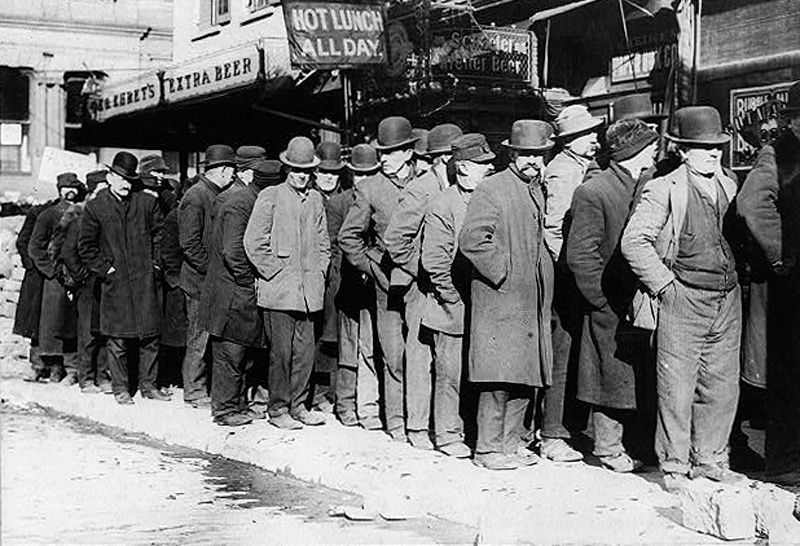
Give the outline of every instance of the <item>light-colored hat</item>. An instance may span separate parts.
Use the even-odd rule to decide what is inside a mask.
[[[303,169],[308,169],[316,167],[321,162],[320,158],[316,155],[314,146],[311,140],[306,137],[299,136],[291,139],[288,144],[286,150],[280,153],[279,158],[286,165],[294,168]]]
[[[555,121],[556,133],[558,138],[563,139],[570,136],[579,134],[590,131],[602,125],[603,119],[594,117],[590,114],[586,106],[577,104],[568,106],[561,111]]]

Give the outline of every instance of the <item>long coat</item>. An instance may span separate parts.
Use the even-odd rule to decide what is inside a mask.
[[[214,201],[221,191],[219,187],[201,174],[197,183],[186,191],[178,207],[178,214],[180,245],[184,255],[184,262],[182,266],[180,282],[182,288],[189,297],[200,299],[204,280],[206,274],[209,260],[208,247],[212,226],[212,213]]]
[[[185,293],[180,286],[180,277],[183,260],[183,256],[179,240],[178,209],[174,208],[166,216],[163,226],[161,250],[162,268],[164,274],[163,293],[163,310],[160,343],[172,347],[185,347],[188,324]]]
[[[744,339],[745,369],[755,376],[749,378],[751,382],[766,380],[770,405],[777,411],[771,417],[767,432],[766,465],[768,471],[785,471],[800,466],[800,366],[800,238],[800,143],[794,135],[788,131],[773,144],[762,149],[737,198],[738,212],[745,220],[763,256],[760,269],[766,280],[766,290],[754,291],[751,295],[750,313]],[[780,261],[784,265],[775,267]]]
[[[209,263],[203,290],[200,320],[204,330],[215,336],[244,346],[259,347],[264,345],[262,321],[257,308],[254,271],[247,258],[244,247],[244,234],[258,194],[258,189],[251,185],[229,196],[217,211],[209,243]]]
[[[156,279],[161,262],[160,251],[162,219],[156,198],[143,192],[133,192],[126,200],[120,200],[105,189],[86,205],[82,222],[78,248],[80,257],[103,282],[100,312],[100,329],[103,335],[120,338],[145,338],[159,335],[161,328],[161,302],[159,284]],[[114,271],[109,273],[113,265]]]
[[[553,287],[553,262],[543,243],[544,199],[539,180],[526,181],[511,167],[488,178],[477,187],[469,203],[459,238],[459,249],[474,266],[471,283],[472,310],[471,314],[469,379],[474,382],[504,382],[538,387],[551,384],[552,371],[551,310]]]
[[[65,269],[65,275],[70,277],[71,290],[75,295],[77,309],[85,308],[80,303],[81,297],[91,301],[90,306],[91,310],[90,331],[94,334],[99,334],[100,288],[96,282],[96,278],[80,257],[78,249],[84,206],[74,204],[62,218],[60,227],[65,230],[63,242],[60,249],[52,249],[56,254],[56,263]],[[80,290],[85,286],[91,289]]]
[[[620,241],[637,185],[628,172],[612,160],[607,169],[590,170],[585,181],[575,191],[571,206],[573,219],[566,244],[566,260],[580,292],[588,305],[583,324],[578,371],[578,399],[599,406],[623,409],[636,408],[636,366],[644,366],[649,332],[633,328],[624,318],[633,297],[637,280],[621,254]]]
[[[331,249],[330,288],[335,291],[334,301],[336,308],[351,317],[358,317],[360,310],[367,308],[374,304],[374,284],[344,256],[339,239],[342,227],[350,209],[355,201],[355,188],[349,188],[330,198],[326,208],[330,233],[336,233],[336,238],[331,237]]]

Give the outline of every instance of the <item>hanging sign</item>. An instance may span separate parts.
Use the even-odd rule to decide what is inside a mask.
[[[115,116],[137,111],[157,105],[160,99],[160,85],[157,72],[148,72],[131,79],[115,83],[104,84],[99,97],[89,103],[90,113],[94,120],[101,122]]]
[[[769,86],[734,89],[730,91],[730,120],[734,133],[731,143],[731,167],[735,169],[747,169],[751,168],[761,147],[774,141],[784,129],[779,112],[788,101],[788,92],[793,82],[787,82]]]
[[[283,9],[292,62],[293,66],[309,66],[315,68],[349,68],[367,65],[383,64],[386,60],[385,30],[386,11],[383,3],[373,1],[357,3],[337,2],[308,2],[300,0],[283,0]]]

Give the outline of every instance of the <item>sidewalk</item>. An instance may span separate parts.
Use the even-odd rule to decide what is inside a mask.
[[[429,515],[477,527],[485,542],[576,543],[626,543],[692,544],[722,542],[710,536],[697,533],[680,526],[681,514],[677,498],[664,492],[656,482],[656,474],[620,475],[586,464],[567,465],[544,462],[532,467],[506,472],[493,472],[475,467],[469,460],[454,460],[434,452],[425,452],[391,441],[385,434],[343,427],[330,415],[325,426],[289,432],[279,430],[264,420],[236,430],[213,425],[207,410],[192,409],[184,404],[179,390],[168,404],[138,398],[134,406],[119,406],[110,395],[82,395],[77,387],[23,383],[16,374],[27,362],[15,359],[0,360],[0,395],[6,402],[23,406],[35,404],[61,412],[150,436],[165,442],[208,452],[364,496],[367,504],[378,507],[390,505],[411,508],[419,515]],[[795,535],[800,541],[800,522]]]

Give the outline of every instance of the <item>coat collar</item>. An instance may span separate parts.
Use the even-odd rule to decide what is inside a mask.
[[[201,182],[205,184],[209,188],[216,194],[218,194],[223,190],[204,175],[202,172],[199,176]]]

